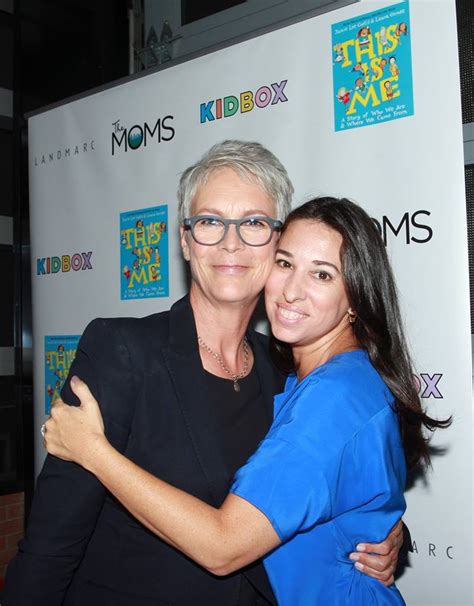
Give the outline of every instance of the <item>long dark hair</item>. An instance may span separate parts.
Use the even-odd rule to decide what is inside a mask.
[[[342,270],[348,299],[351,307],[356,313],[356,320],[351,326],[360,347],[367,351],[371,361],[394,396],[396,409],[398,414],[407,465],[409,469],[421,464],[426,466],[431,464],[428,445],[429,437],[422,431],[427,428],[431,433],[437,428],[450,426],[451,418],[439,421],[428,416],[422,406],[414,381],[412,364],[404,336],[395,281],[383,241],[373,221],[363,209],[349,200],[329,197],[318,197],[291,211],[285,222],[282,233],[296,220],[310,220],[322,223],[332,228],[342,236],[341,255]],[[288,371],[292,363],[291,348],[274,339],[273,344]]]

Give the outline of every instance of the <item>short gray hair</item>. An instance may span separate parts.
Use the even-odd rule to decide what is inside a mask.
[[[291,202],[294,189],[285,168],[273,153],[258,142],[253,142],[234,140],[226,140],[211,147],[197,163],[184,171],[181,177],[178,190],[178,204],[179,220],[182,224],[185,218],[190,216],[192,202],[200,186],[204,184],[214,171],[225,168],[230,168],[242,175],[255,180],[271,198],[275,202],[276,218],[283,221],[291,210]]]

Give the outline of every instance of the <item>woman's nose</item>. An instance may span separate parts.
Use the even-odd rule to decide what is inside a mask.
[[[291,303],[298,300],[303,300],[306,296],[305,290],[304,281],[303,277],[299,275],[295,270],[288,277],[285,283],[283,293],[286,302]]]
[[[233,224],[229,224],[224,239],[221,241],[220,246],[229,252],[234,252],[239,249],[243,247],[243,243],[238,233],[237,229],[237,225]]]

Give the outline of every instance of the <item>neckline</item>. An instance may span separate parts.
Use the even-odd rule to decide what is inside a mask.
[[[229,383],[233,383],[233,379],[216,375],[207,370],[203,367],[203,370],[206,376],[209,376],[210,378],[219,380],[224,381]],[[244,382],[251,377],[251,376],[254,372],[255,367],[255,363],[254,363],[245,377],[238,379],[239,383]]]
[[[295,371],[290,374],[295,379],[297,384],[300,385],[307,379],[313,376],[319,372],[322,369],[332,362],[340,358],[347,356],[363,354],[367,357],[367,351],[359,347],[358,347],[350,351],[341,352],[334,355],[325,362],[319,366],[317,366],[310,371],[306,376],[299,380]]]

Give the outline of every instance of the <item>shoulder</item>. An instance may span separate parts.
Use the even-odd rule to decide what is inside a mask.
[[[154,333],[158,328],[161,335],[163,329],[168,327],[169,321],[169,311],[153,314],[142,318],[132,317],[104,318],[100,317],[93,320],[88,324],[83,334],[83,338],[93,339],[96,338],[101,338],[105,335],[113,339],[117,339],[124,335],[128,338],[137,338],[141,336],[149,335],[151,330]]]
[[[108,318],[100,317],[92,320],[87,327],[87,329],[96,330],[127,330],[140,329],[145,330],[151,327],[167,322],[170,311],[165,311],[153,314],[143,317],[116,317]]]
[[[154,344],[163,343],[163,339],[167,339],[169,331],[168,312],[163,312],[140,318],[129,317],[113,318],[97,318],[91,321],[84,331],[79,344],[79,349],[91,358],[101,358],[114,359],[118,357],[124,359],[144,355],[144,351],[149,349],[147,345],[152,339]]]
[[[352,352],[334,358],[324,365],[314,371],[297,386],[286,405],[282,407],[282,414],[278,424],[298,435],[298,441],[307,442],[330,442],[333,447],[340,448],[362,429],[386,418],[396,423],[396,416],[392,408],[394,398],[364,352]]]
[[[350,352],[335,356],[325,364],[311,373],[307,378],[307,390],[309,394],[313,391],[326,395],[329,399],[329,404],[337,402],[341,405],[351,406],[364,401],[367,414],[375,414],[388,403],[392,401],[393,397],[384,382],[381,376],[373,366],[366,352],[361,350]]]

